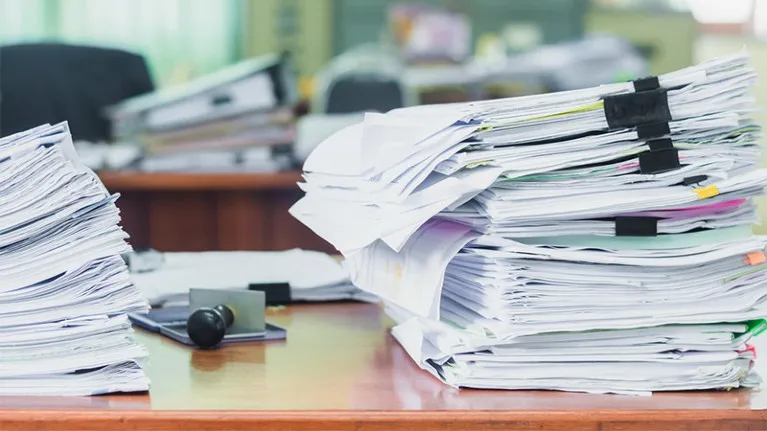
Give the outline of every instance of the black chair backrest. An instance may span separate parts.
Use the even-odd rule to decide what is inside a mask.
[[[0,136],[5,136],[46,123],[68,121],[74,140],[102,141],[111,139],[110,122],[104,113],[104,108],[131,97],[153,91],[155,87],[146,63],[142,56],[117,49],[56,43],[27,43],[0,47]]]
[[[404,107],[404,95],[399,81],[383,79],[377,76],[368,76],[364,74],[356,75],[350,74],[332,82],[327,91],[326,104],[326,113],[333,114],[351,113],[367,111],[386,112],[392,109]]]

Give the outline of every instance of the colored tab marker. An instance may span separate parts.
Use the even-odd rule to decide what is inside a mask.
[[[753,336],[757,336],[764,332],[767,328],[767,321],[764,319],[756,319],[758,320],[748,321],[748,328],[747,332]]]
[[[757,359],[757,354],[756,347],[750,344],[746,344],[744,348],[742,349],[737,350],[738,355],[743,355],[747,353],[750,353],[752,357],[752,361],[753,361]]]
[[[752,266],[758,265],[767,262],[767,257],[764,252],[752,252],[747,254],[744,260],[744,262]]]
[[[719,194],[719,190],[717,186],[712,184],[701,188],[696,188],[694,190],[698,197],[698,199],[704,199],[716,196]]]
[[[493,125],[492,124],[484,123],[486,124],[481,124],[477,130],[480,132],[484,132],[489,131],[493,129]]]

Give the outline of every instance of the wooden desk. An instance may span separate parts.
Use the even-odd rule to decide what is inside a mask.
[[[99,176],[110,191],[122,193],[117,205],[121,210],[123,227],[131,236],[131,243],[136,247],[152,247],[165,251],[244,250],[283,250],[295,247],[332,252],[332,247],[291,216],[287,210],[303,195],[297,186],[300,176],[299,172],[264,174],[205,174],[118,172],[100,172]]]
[[[148,371],[153,382],[151,395],[113,396],[90,398],[0,398],[0,430],[92,431],[150,430],[226,431],[231,430],[295,431],[300,430],[326,431],[367,430],[375,431],[484,430],[664,430],[767,430],[767,394],[748,391],[661,394],[650,397],[641,397],[545,392],[456,390],[445,386],[415,366],[387,332],[389,322],[375,305],[359,304],[294,306],[270,313],[269,320],[289,327],[288,341],[243,344],[214,351],[191,350],[154,334],[140,333],[138,338],[150,349],[151,361]]]

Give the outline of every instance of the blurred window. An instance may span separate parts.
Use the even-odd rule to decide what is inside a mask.
[[[753,8],[753,0],[688,0],[689,5],[693,15],[697,21],[703,24],[744,24],[751,20]]]
[[[57,41],[122,48],[143,54],[149,63],[157,85],[184,80],[210,72],[237,60],[239,56],[239,1],[235,0],[0,0],[0,44],[29,41]]]
[[[763,0],[756,0],[754,7],[753,15],[753,21],[754,31],[755,35],[761,38],[767,38],[767,1]]]

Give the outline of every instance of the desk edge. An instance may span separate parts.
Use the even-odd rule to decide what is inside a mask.
[[[299,190],[298,185],[302,178],[300,171],[291,171],[268,173],[209,173],[137,172],[101,171],[97,174],[103,183],[111,192],[132,191],[203,191],[226,190],[279,190],[284,189]]]
[[[390,431],[409,430],[463,430],[486,429],[502,426],[506,429],[527,428],[533,424],[550,426],[556,424],[636,423],[707,422],[767,422],[767,410],[726,409],[720,410],[685,409],[681,410],[583,410],[566,411],[533,411],[461,410],[427,411],[408,410],[402,411],[351,411],[347,410],[305,411],[220,410],[214,411],[174,410],[135,410],[77,411],[43,410],[0,410],[0,429],[6,430],[23,429],[44,429],[51,431],[77,429],[85,431],[92,430],[141,430],[155,429],[170,430],[193,429],[201,431],[214,430],[285,431],[305,428],[340,431],[386,429]]]

